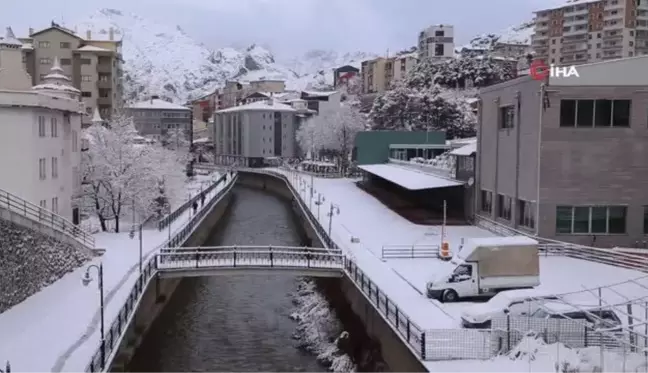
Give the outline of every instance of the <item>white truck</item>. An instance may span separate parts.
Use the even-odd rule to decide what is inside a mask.
[[[501,291],[515,289],[532,288],[540,284],[540,278],[538,248],[538,241],[525,236],[514,236],[510,237],[498,237],[469,239],[460,251],[451,261],[451,266],[447,272],[440,273],[431,281],[427,283],[427,298],[437,299],[443,302],[451,302],[468,297],[491,297]]]

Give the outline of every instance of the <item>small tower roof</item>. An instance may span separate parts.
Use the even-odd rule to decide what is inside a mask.
[[[5,36],[1,39],[0,40],[0,45],[18,46],[22,46],[22,44],[15,36],[10,26],[6,28]]]
[[[95,108],[92,120],[90,121],[94,124],[99,124],[103,123],[103,120],[100,115],[98,108]]]
[[[62,68],[60,64],[60,61],[58,56],[55,56],[54,59],[52,67],[50,71],[50,74],[54,73],[58,73],[62,74],[64,70]]]

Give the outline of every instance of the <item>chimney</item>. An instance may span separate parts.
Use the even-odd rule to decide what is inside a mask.
[[[92,37],[91,30],[87,30],[86,33],[86,40],[91,40],[91,35]]]
[[[29,36],[30,36],[34,33],[34,29],[31,27],[29,27]]]
[[[113,27],[110,27],[109,30],[109,40],[112,41],[114,40],[114,31]]]

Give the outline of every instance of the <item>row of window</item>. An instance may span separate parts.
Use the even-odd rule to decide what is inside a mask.
[[[153,123],[153,128],[156,129],[166,128],[167,129],[186,129],[188,125],[189,124],[171,123],[165,124],[155,123],[154,125]]]
[[[492,214],[494,207],[496,208],[496,215],[498,218],[511,221],[512,219],[513,198],[502,194],[497,194],[497,199],[493,201],[493,193],[485,190],[480,190],[480,201],[481,203],[480,210],[488,214]],[[535,229],[536,208],[535,203],[521,199],[518,199],[515,205],[517,209],[517,221],[518,225],[531,229]],[[495,206],[493,205],[495,201]]]
[[[46,120],[45,116],[38,116],[38,136],[43,138],[47,136],[47,129]],[[50,120],[50,131],[49,133],[52,138],[57,138],[59,134],[58,131],[58,125],[57,118],[52,117]],[[78,150],[78,135],[77,131],[71,131],[72,143],[72,151],[75,152]],[[69,124],[69,117],[65,116],[64,119]]]
[[[47,162],[46,158],[39,158],[39,179],[42,180],[46,180],[47,176]],[[51,175],[52,179],[54,179],[58,178],[58,158],[56,157],[52,157],[51,160]]]
[[[626,226],[627,206],[558,206],[556,210],[556,233],[561,234],[626,234]]]
[[[39,41],[38,44],[38,48],[49,48],[51,47],[51,43],[48,41]],[[58,46],[62,49],[71,49],[71,43],[69,42],[60,42]]]
[[[50,209],[53,213],[58,214],[58,197],[53,197],[51,200],[51,209]],[[39,202],[39,206],[44,209],[47,209],[47,200],[40,200]]]
[[[631,100],[609,100],[605,99],[601,100],[568,100],[561,100],[560,109],[560,127],[629,127],[631,114]]]

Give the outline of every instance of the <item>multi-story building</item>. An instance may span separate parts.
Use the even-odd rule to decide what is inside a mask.
[[[648,55],[578,66],[579,77],[551,77],[545,82],[525,77],[481,89],[480,98],[477,174],[477,212],[508,226],[549,238],[581,244],[607,247],[618,246],[632,247],[638,245],[642,247],[648,233],[648,125],[648,73]]]
[[[418,44],[419,57],[422,59],[444,59],[453,58],[455,53],[454,32],[454,27],[451,25],[432,25],[419,33]]]
[[[407,74],[417,62],[417,53],[408,53],[389,58],[380,57],[373,60],[363,61],[361,65],[362,89],[362,93],[368,94],[373,93],[380,93],[390,89],[392,84],[405,78]]]
[[[80,146],[81,118],[84,112],[80,97],[80,91],[73,87],[69,78],[64,75],[64,70],[54,56],[49,73],[43,76],[40,84],[32,87],[32,77],[25,71],[21,50],[23,45],[14,35],[10,28],[0,42],[0,122],[2,126],[2,136],[0,136],[0,169],[2,173],[0,180],[0,188],[73,221],[77,225],[80,218],[76,197],[80,196],[81,189],[80,178]]]
[[[261,101],[229,108],[218,111],[214,114],[214,125],[213,129],[214,149],[217,163],[227,163],[237,159],[244,159],[250,167],[263,164],[263,159],[273,157],[294,157],[297,152],[295,134],[299,125],[298,110],[289,105],[283,104],[272,99],[267,101]]]
[[[193,131],[192,116],[192,110],[187,107],[162,100],[157,96],[153,96],[148,100],[129,105],[126,109],[127,113],[131,116],[138,132],[142,136],[154,139],[163,143],[167,141],[172,130],[178,130],[183,132],[189,144],[192,140]]]
[[[341,104],[341,93],[338,91],[301,91],[301,100],[305,101],[307,109],[319,114],[337,110]]]
[[[227,81],[225,86],[219,91],[216,108],[219,109],[223,109],[238,105],[243,103],[244,98],[253,93],[257,92],[261,92],[267,95],[281,93],[285,91],[285,82],[280,80],[259,80],[255,81],[246,82],[232,81]]]
[[[537,11],[533,47],[536,57],[550,63],[559,64],[579,64],[604,60],[644,55],[648,54],[648,0],[577,0],[567,2],[559,7]]]
[[[71,79],[73,86],[81,91],[82,99],[85,105],[86,114],[83,118],[83,125],[90,125],[94,108],[98,108],[101,115],[104,119],[109,120],[114,110],[121,108],[123,91],[122,82],[121,52],[122,44],[119,33],[112,28],[105,34],[93,35],[91,31],[87,31],[83,37],[73,31],[52,22],[51,27],[38,31],[30,29],[29,37],[20,39],[23,43],[24,60],[27,72],[31,75],[33,85],[41,84],[44,77],[51,69],[54,59],[58,57],[64,75]]]
[[[340,85],[345,84],[360,74],[360,69],[350,65],[345,65],[338,68],[333,69],[334,81],[334,88],[336,88]]]

